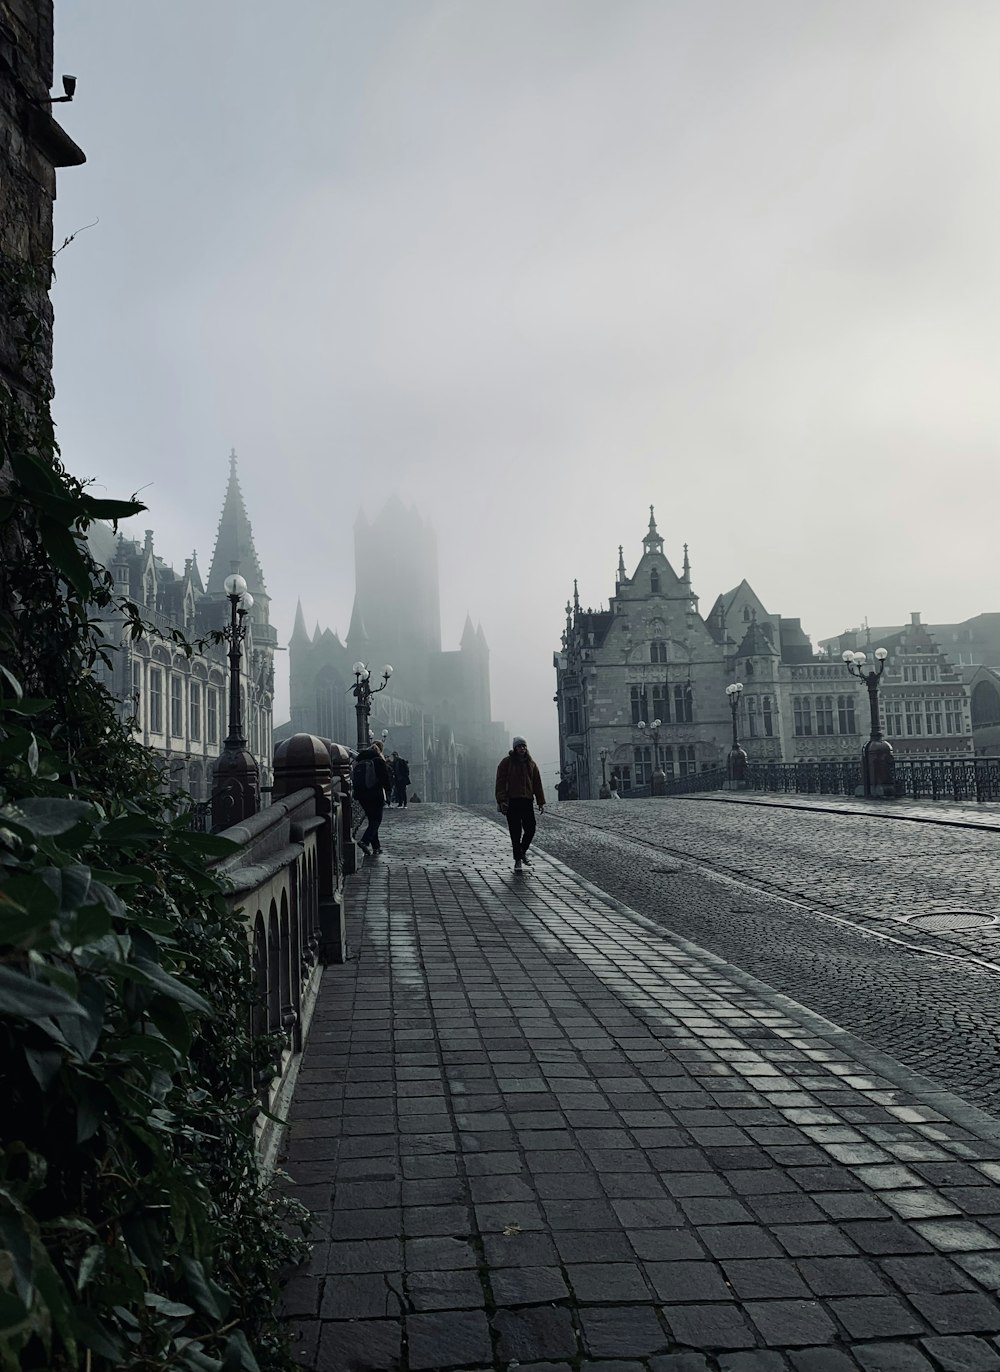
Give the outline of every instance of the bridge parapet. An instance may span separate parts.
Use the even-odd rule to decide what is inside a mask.
[[[252,1029],[273,1047],[273,1053],[259,1071],[254,1086],[261,1104],[256,1124],[258,1153],[265,1170],[274,1164],[281,1133],[280,1120],[290,1103],[325,964],[344,962],[348,956],[343,879],[354,870],[354,846],[350,836],[351,809],[349,755],[345,748],[309,734],[296,734],[275,749],[272,804],[219,835],[240,845],[237,851],[215,862],[215,870],[230,882],[229,905],[244,912],[253,965],[256,994],[252,1014]]]

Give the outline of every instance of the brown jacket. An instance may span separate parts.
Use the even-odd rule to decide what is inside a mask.
[[[537,764],[529,757],[522,762],[511,752],[501,760],[497,770],[495,791],[497,803],[503,806],[510,799],[533,797],[541,808],[546,803],[539,770]]]

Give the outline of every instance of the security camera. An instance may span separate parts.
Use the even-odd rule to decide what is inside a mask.
[[[66,100],[72,100],[75,94],[77,83],[77,78],[73,75],[62,75],[62,83],[65,94]]]

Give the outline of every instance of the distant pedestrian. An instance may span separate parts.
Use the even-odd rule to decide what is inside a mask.
[[[377,855],[382,851],[379,836],[379,830],[383,815],[384,804],[391,794],[391,780],[380,742],[376,741],[357,752],[352,769],[352,782],[354,793],[364,811],[368,824],[358,844],[366,856]]]
[[[392,755],[392,764],[394,783],[394,793],[397,806],[407,808],[407,788],[410,783],[410,778],[408,761],[394,751]]]
[[[610,788],[611,798],[617,800],[621,800],[620,785],[620,775],[616,772],[612,772],[610,780]]]
[[[523,864],[531,865],[526,854],[536,830],[534,807],[536,800],[540,814],[544,810],[545,798],[539,769],[529,753],[526,741],[522,736],[514,736],[511,752],[501,760],[497,770],[495,791],[498,808],[506,816],[512,844],[515,870],[520,872]]]

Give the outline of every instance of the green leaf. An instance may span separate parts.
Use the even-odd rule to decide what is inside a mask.
[[[127,1365],[130,1357],[126,1343],[117,1331],[113,1330],[105,1319],[100,1318],[96,1311],[84,1306],[78,1306],[74,1313],[74,1321],[80,1342],[106,1360],[113,1366],[123,1367]]]
[[[158,964],[143,958],[136,957],[131,964],[122,964],[118,971],[124,975],[146,984],[163,994],[195,1011],[205,1014],[212,1014],[212,1009],[208,1002],[197,992],[166,971]]]
[[[172,1301],[152,1291],[147,1291],[144,1298],[146,1306],[153,1309],[162,1314],[171,1318],[187,1318],[195,1313],[191,1306]]]
[[[242,1331],[237,1329],[230,1336],[223,1354],[222,1365],[223,1372],[260,1372],[259,1366]]]
[[[97,499],[84,495],[79,501],[85,517],[90,520],[101,519],[113,522],[124,519],[141,512],[148,507],[137,501],[126,501],[110,499]]]
[[[201,1262],[194,1258],[181,1253],[180,1260],[187,1282],[188,1290],[197,1307],[213,1319],[219,1321],[224,1319],[229,1307],[228,1299],[223,1291],[209,1279]]]
[[[38,1049],[31,1047],[25,1047],[23,1051],[28,1068],[42,1090],[47,1091],[63,1063],[64,1059],[62,1053],[53,1049]]]
[[[83,1062],[89,1061],[97,1046],[104,1028],[106,993],[104,985],[94,977],[84,974],[79,981],[77,996],[86,1013],[84,1018],[65,1022],[62,1026],[64,1037]]]
[[[92,805],[86,801],[47,797],[30,797],[22,800],[14,808],[13,819],[37,836],[55,836],[68,832],[83,818],[94,813]]]
[[[104,1265],[107,1245],[96,1243],[89,1246],[82,1257],[78,1270],[76,1286],[77,1292],[82,1292],[95,1273],[102,1269]]]
[[[39,878],[52,890],[59,902],[60,913],[66,914],[75,911],[87,902],[91,881],[89,868],[80,864],[71,864],[65,867],[48,867],[38,873]]]
[[[61,991],[4,965],[0,965],[0,1015],[36,1022],[51,1016],[84,1017],[87,1013],[85,1008]]]
[[[33,1273],[32,1244],[30,1236],[26,1231],[20,1215],[8,1212],[0,1215],[0,1236],[4,1248],[10,1256],[13,1272],[15,1288],[21,1300],[26,1306],[30,1305],[33,1287]]]
[[[19,682],[6,667],[0,664],[0,683],[5,683],[13,694],[15,701],[20,702],[23,698],[23,690]]]

